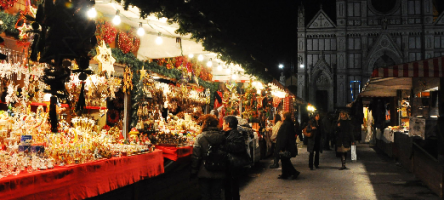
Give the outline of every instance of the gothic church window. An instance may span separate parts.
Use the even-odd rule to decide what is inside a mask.
[[[361,48],[361,39],[358,37],[351,37],[349,38],[348,39],[348,50],[360,50]]]
[[[409,36],[409,49],[421,49],[421,37],[419,36]]]
[[[348,56],[349,60],[348,58],[348,68],[354,69],[358,69],[361,68],[361,61],[362,57],[360,53],[349,53]]]
[[[313,39],[307,39],[307,49],[308,51],[312,51],[313,49],[313,44],[312,46],[313,42]]]
[[[420,15],[421,13],[421,0],[409,0],[408,3],[408,14],[411,15]]]
[[[347,15],[349,17],[359,17],[360,15],[360,3],[356,3],[350,2],[352,3],[348,3],[347,6],[348,7],[347,10],[348,10]]]
[[[436,35],[438,36],[435,36],[435,49],[444,49],[444,36],[440,35]]]
[[[418,60],[422,60],[421,53],[417,52],[413,52],[409,53],[409,62],[418,61]]]

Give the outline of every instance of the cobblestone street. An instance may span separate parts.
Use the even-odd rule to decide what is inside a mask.
[[[355,163],[350,161],[350,154],[347,159],[347,170],[338,170],[341,165],[339,158],[336,158],[334,151],[325,151],[320,157],[320,169],[310,170],[308,166],[308,153],[305,147],[299,148],[299,155],[291,160],[296,169],[301,172],[300,176],[295,180],[282,180],[277,178],[281,172],[281,168],[275,169],[269,169],[268,167],[272,162],[271,158],[262,160],[258,163],[250,170],[248,175],[241,180],[241,199],[305,199],[309,200],[316,199],[366,199],[370,200],[401,199],[409,199],[434,200],[440,198],[429,189],[410,172],[385,155],[377,152],[366,144],[357,144],[357,151],[358,159]]]

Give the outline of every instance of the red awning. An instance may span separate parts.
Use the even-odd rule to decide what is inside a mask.
[[[444,57],[440,57],[434,58],[402,64],[389,67],[385,68],[378,68],[374,70],[371,77],[373,78],[380,77],[438,77],[444,77]]]

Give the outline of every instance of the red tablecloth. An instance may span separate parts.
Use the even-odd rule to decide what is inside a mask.
[[[193,148],[192,146],[178,147],[166,146],[160,145],[156,145],[156,149],[162,150],[165,158],[175,161],[179,158],[190,156],[192,154]]]
[[[164,173],[164,163],[162,151],[158,150],[150,153],[127,157],[106,159],[84,164],[73,165],[61,167],[57,167],[54,169],[41,171],[30,173],[25,173],[0,179],[0,200],[13,199],[43,199],[47,200],[52,199],[63,200],[78,199],[83,199],[96,196],[141,180],[145,178],[159,175]]]

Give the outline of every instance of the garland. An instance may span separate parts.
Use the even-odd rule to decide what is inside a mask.
[[[18,34],[19,36],[19,32],[15,27],[15,26],[20,15],[20,12],[14,15],[6,13],[2,11],[0,13],[0,19],[3,23],[0,26],[0,33],[6,32],[4,33],[10,36],[12,36],[16,39],[19,39]]]

